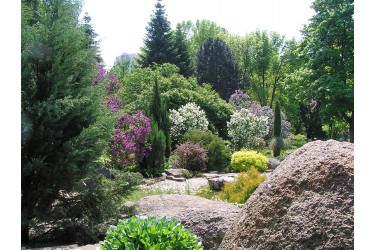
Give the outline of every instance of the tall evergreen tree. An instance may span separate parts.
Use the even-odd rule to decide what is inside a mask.
[[[280,155],[280,153],[283,141],[281,135],[281,112],[279,104],[279,101],[276,101],[276,103],[274,113],[274,119],[273,134],[275,142],[274,141],[273,153],[274,157],[276,157]]]
[[[178,66],[180,70],[180,74],[186,77],[190,77],[192,74],[192,67],[190,58],[189,47],[188,42],[182,29],[181,25],[177,25],[176,31],[174,33],[174,44],[176,51],[176,59],[175,63],[177,67]]]
[[[104,62],[100,52],[99,47],[100,42],[97,39],[98,35],[93,28],[91,24],[91,18],[88,14],[87,12],[86,12],[83,18],[84,25],[85,29],[85,32],[87,36],[87,47],[90,48],[95,48],[96,50],[96,54],[95,58],[98,63],[101,64]]]
[[[146,67],[151,66],[155,63],[157,64],[170,63],[174,64],[176,62],[175,49],[173,42],[171,30],[170,23],[167,19],[165,13],[164,5],[161,4],[162,0],[157,0],[153,14],[149,23],[148,22],[148,27],[146,27],[147,34],[144,40],[144,47],[141,48],[141,54],[139,55],[138,62],[142,67]]]
[[[210,83],[223,99],[228,100],[233,92],[239,88],[240,74],[240,70],[237,62],[228,45],[219,38],[213,39],[209,37],[199,49],[197,53],[197,75],[198,83],[202,84],[205,83]]]
[[[113,122],[105,110],[100,110],[100,99],[103,91],[99,91],[99,86],[93,86],[92,81],[96,72],[94,61],[96,49],[87,47],[85,29],[79,22],[79,6],[77,1],[62,0],[32,2],[28,1],[22,1],[21,43],[21,114],[22,120],[21,163],[21,239],[23,244],[29,242],[29,232],[31,227],[45,223],[58,227],[71,213],[57,208],[57,204],[63,204],[66,197],[61,194],[75,191],[76,186],[96,168],[94,161],[106,149],[112,133]],[[74,220],[66,220],[73,225]]]

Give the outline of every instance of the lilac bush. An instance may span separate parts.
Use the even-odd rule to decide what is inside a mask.
[[[204,131],[208,129],[208,125],[209,123],[205,113],[199,106],[194,103],[187,103],[186,105],[182,106],[177,110],[170,110],[171,129],[170,130],[171,137],[173,141],[178,143],[180,141],[181,137],[186,131],[194,129],[198,129]]]
[[[136,115],[123,114],[119,119],[114,131],[114,136],[110,144],[111,153],[112,159],[112,164],[116,167],[121,168],[141,162],[143,158],[147,157],[151,149],[151,145],[147,141],[148,136],[151,130],[150,122],[148,117],[143,114],[142,111],[137,111]]]
[[[232,148],[233,150],[248,149],[253,149],[259,147],[266,145],[265,144],[264,138],[268,131],[267,121],[265,117],[259,117],[250,112],[248,109],[242,109],[239,111],[235,111],[230,120],[227,124],[228,130],[228,134],[231,139]]]

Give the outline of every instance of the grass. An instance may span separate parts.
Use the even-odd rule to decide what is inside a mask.
[[[209,185],[205,185],[207,186],[202,186],[199,190],[195,195],[201,197],[208,199],[215,200],[220,200],[219,195],[219,191],[215,191],[210,189]]]
[[[143,198],[147,196],[153,195],[172,194],[177,194],[178,192],[174,190],[163,190],[159,188],[157,189],[145,189],[137,188],[133,190],[128,194],[128,195],[123,198],[123,202],[131,201],[132,202],[136,202]]]

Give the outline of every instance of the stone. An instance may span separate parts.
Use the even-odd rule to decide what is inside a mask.
[[[330,141],[316,141],[306,144],[287,157],[255,191],[246,202],[243,210],[238,219],[227,232],[219,248],[223,250],[232,249],[354,249],[354,143]]]
[[[183,177],[183,172],[187,170],[183,169],[166,169],[165,172],[167,175],[168,176],[173,176],[178,178]]]
[[[203,173],[203,177],[207,178],[208,179],[215,178],[219,177],[219,174],[215,173]]]
[[[215,201],[196,196],[188,195],[168,194],[170,195],[156,195],[144,197],[135,204],[135,214],[147,216],[151,215],[172,217],[178,220],[190,231],[199,237],[205,249],[209,249],[213,250],[218,248],[225,233],[237,217],[241,210],[240,208],[233,204],[220,201]]]
[[[268,169],[272,169],[272,170],[279,166],[281,162],[278,159],[274,158],[268,158],[268,164],[267,162]]]
[[[215,178],[208,179],[208,181],[209,185],[212,190],[220,191],[224,187],[224,183],[227,182],[233,182],[235,181],[235,177],[231,176],[224,176]]]

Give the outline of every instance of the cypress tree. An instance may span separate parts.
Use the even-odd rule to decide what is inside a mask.
[[[164,102],[162,105],[161,121],[162,119],[161,129],[163,130],[165,137],[165,157],[168,159],[171,154],[171,145],[170,128],[170,124],[169,113],[167,110],[167,106]]]
[[[276,157],[280,155],[280,153],[282,146],[283,140],[282,142],[281,131],[281,113],[279,103],[279,101],[276,101],[275,109],[274,114],[274,123],[273,132],[274,140],[273,153],[274,157]]]
[[[157,122],[151,121],[152,130],[150,134],[150,141],[152,148],[151,152],[147,159],[147,163],[149,170],[148,172],[152,174],[156,172],[161,169],[164,170],[164,165],[165,159],[164,155],[165,149],[165,136],[162,130],[161,131],[156,123]]]
[[[153,63],[159,64],[168,63],[172,63],[172,64],[176,62],[175,53],[175,47],[174,47],[170,25],[170,23],[167,19],[165,13],[164,5],[161,4],[162,0],[157,0],[153,14],[149,23],[148,22],[148,27],[146,27],[147,34],[144,40],[144,47],[141,48],[141,53],[137,61],[143,67],[148,67],[153,65]]]
[[[63,221],[73,224],[78,220],[70,220],[71,213],[62,207],[56,210],[56,204],[66,204],[62,202],[67,199],[61,192],[69,193],[76,190],[77,186],[82,184],[82,180],[96,169],[95,161],[107,148],[114,123],[104,108],[100,109],[100,99],[104,90],[92,84],[96,71],[94,60],[96,49],[87,47],[87,39],[84,26],[79,23],[79,6],[76,1],[62,0],[53,1],[22,1],[21,44],[21,109],[22,115],[21,170],[21,240],[23,244],[29,242],[29,232],[31,228],[36,229],[36,225],[42,225],[46,223],[60,229]]]

